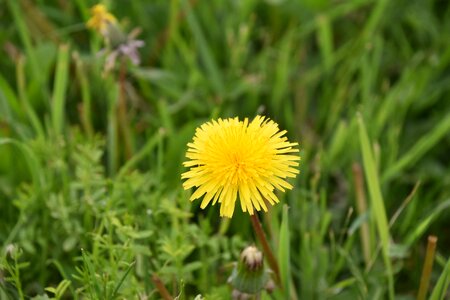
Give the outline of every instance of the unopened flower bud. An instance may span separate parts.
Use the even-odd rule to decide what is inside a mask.
[[[241,261],[246,265],[248,269],[253,271],[256,270],[260,269],[263,265],[263,256],[262,252],[258,250],[255,246],[248,246],[242,251],[241,256]]]
[[[242,251],[239,263],[235,267],[228,281],[232,286],[234,290],[233,299],[249,299],[244,295],[253,295],[259,293],[264,289],[269,278],[269,271],[263,267],[263,254],[254,246],[249,246]],[[238,298],[236,290],[241,293]]]

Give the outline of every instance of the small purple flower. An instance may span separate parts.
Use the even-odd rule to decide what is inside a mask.
[[[140,56],[138,50],[138,48],[144,47],[145,43],[141,40],[129,39],[123,43],[118,45],[110,52],[106,58],[105,69],[107,71],[111,70],[114,68],[117,58],[122,57],[128,57],[134,65],[140,65]]]

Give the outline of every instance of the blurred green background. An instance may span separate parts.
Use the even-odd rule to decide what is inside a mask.
[[[261,217],[283,270],[284,283],[291,285],[286,299],[388,299],[415,299],[418,292],[428,234],[439,237],[430,286],[435,300],[445,296],[449,279],[450,207],[450,6],[448,1],[362,0],[335,1],[241,0],[103,1],[126,33],[140,27],[138,38],[146,43],[140,50],[141,65],[118,62],[112,71],[104,72],[105,56],[102,36],[85,26],[95,1],[0,0],[0,241],[2,248],[0,263],[0,299],[48,299],[159,299],[151,275],[157,273],[172,295],[192,299],[200,293],[208,299],[228,299],[231,291],[225,282],[231,271],[230,263],[237,260],[243,247],[256,242],[247,215],[237,211],[231,220],[220,219],[217,205],[200,211],[198,202],[188,202],[190,192],[182,190],[180,177],[187,142],[191,140],[196,127],[212,118],[268,116],[288,131],[289,140],[298,141],[301,149],[301,174],[292,182],[294,189],[280,196],[282,202]],[[283,218],[283,203],[290,207]],[[284,296],[263,294],[264,299]]]

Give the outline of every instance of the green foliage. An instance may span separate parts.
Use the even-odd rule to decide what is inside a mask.
[[[189,203],[189,191],[182,191],[180,176],[186,146],[200,123],[215,117],[268,115],[288,131],[289,139],[301,143],[301,174],[292,182],[294,189],[279,197],[289,208],[279,204],[261,219],[278,258],[285,293],[263,294],[262,298],[319,299],[360,299],[411,298],[418,290],[427,234],[437,235],[437,262],[431,278],[431,299],[448,298],[450,241],[448,237],[450,186],[448,155],[450,149],[449,86],[450,50],[446,28],[450,27],[450,6],[444,1],[375,1],[371,0],[331,1],[184,1],[106,1],[126,32],[140,26],[145,48],[139,49],[142,62],[140,67],[119,59],[114,70],[104,73],[105,56],[98,53],[104,47],[101,36],[85,27],[93,1],[2,1],[0,7],[0,71],[0,299],[159,299],[152,275],[157,274],[172,295],[189,300],[200,294],[207,299],[227,299],[231,293],[226,281],[243,247],[256,242],[247,215],[237,211],[232,220],[219,220],[217,206],[201,211],[197,202]],[[356,189],[352,164],[362,165],[365,175],[362,189],[369,209],[363,215],[356,211]],[[365,224],[371,259],[365,262],[360,232]]]
[[[430,300],[435,300],[439,299],[441,300],[445,298],[447,293],[448,288],[450,284],[450,259],[445,265],[441,275],[440,275],[439,279],[436,284],[436,285],[433,290],[430,297]]]
[[[282,220],[280,228],[280,232],[279,236],[280,238],[278,248],[278,261],[280,265],[280,274],[283,288],[285,295],[285,299],[290,299],[290,283],[291,279],[290,262],[291,262],[290,255],[290,247],[289,240],[290,242],[289,231],[289,222],[288,207],[285,205],[283,208]]]
[[[390,241],[388,223],[378,177],[376,169],[374,157],[370,145],[365,125],[359,114],[358,116],[359,134],[362,153],[367,182],[372,183],[368,185],[369,193],[371,200],[373,214],[372,219],[376,225],[380,239],[381,247],[386,269],[387,277],[388,275],[389,293],[390,299],[394,299],[394,288],[392,275],[393,275],[391,263],[389,255]]]

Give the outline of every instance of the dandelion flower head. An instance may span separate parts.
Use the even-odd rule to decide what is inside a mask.
[[[255,209],[267,211],[267,203],[273,205],[280,201],[274,192],[275,188],[283,192],[293,187],[285,180],[289,177],[294,178],[299,172],[297,168],[299,166],[298,143],[290,143],[285,136],[286,131],[280,131],[277,124],[273,121],[262,116],[257,116],[250,122],[246,117],[242,122],[237,118],[220,119],[205,123],[197,129],[192,142],[188,144],[186,156],[188,160],[182,164],[190,169],[182,175],[184,189],[196,188],[190,199],[191,201],[204,197],[200,205],[203,210],[212,200],[212,204],[220,203],[220,215],[231,218],[238,198],[243,211],[253,216]]]
[[[116,18],[111,14],[103,4],[96,4],[98,5],[94,5],[91,9],[91,18],[86,22],[87,27],[94,29],[103,34],[105,33],[109,24],[113,24],[117,22]]]

